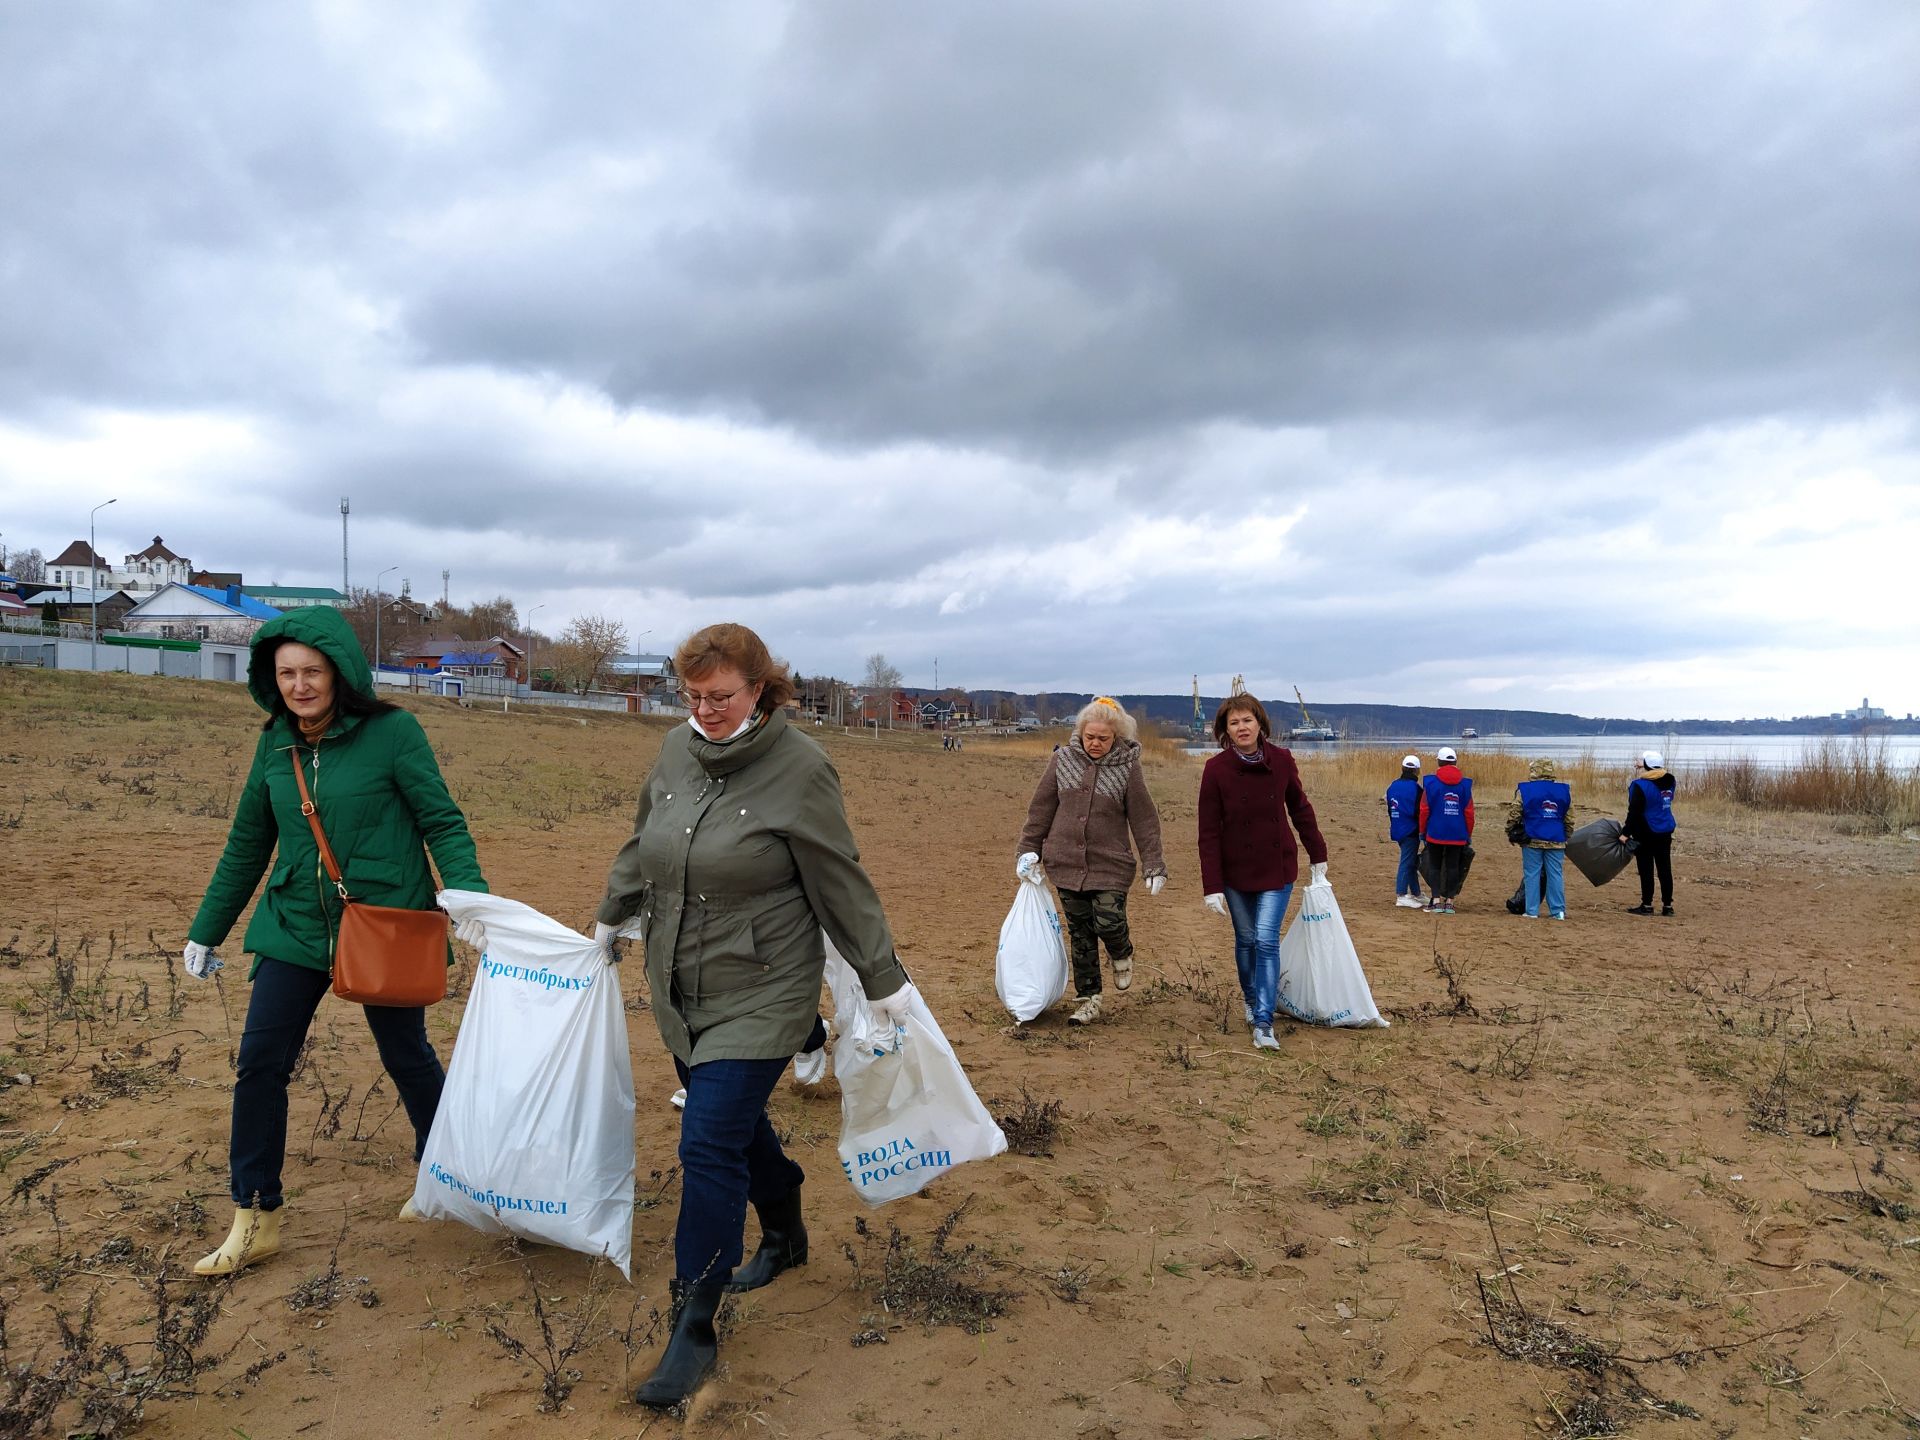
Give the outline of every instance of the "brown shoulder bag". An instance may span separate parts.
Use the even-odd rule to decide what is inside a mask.
[[[415,1007],[433,1004],[446,996],[448,916],[442,911],[378,906],[359,902],[351,896],[319,820],[305,780],[297,746],[291,752],[303,815],[307,818],[326,869],[343,903],[332,963],[332,990],[341,999],[368,1005]]]

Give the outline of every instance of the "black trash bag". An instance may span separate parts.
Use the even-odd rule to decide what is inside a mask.
[[[1566,847],[1567,859],[1596,887],[1603,886],[1619,875],[1631,862],[1638,844],[1630,839],[1622,844],[1622,826],[1610,817],[1591,821],[1575,830]]]
[[[1520,915],[1524,913],[1526,908],[1526,885],[1524,879],[1516,889],[1512,896],[1505,901],[1508,913],[1514,915]]]
[[[1419,873],[1431,889],[1437,890],[1436,873],[1432,845],[1423,845],[1417,861]],[[1469,844],[1463,847],[1445,847],[1460,851],[1461,864],[1458,878],[1460,887],[1463,888],[1475,854],[1473,847]]]

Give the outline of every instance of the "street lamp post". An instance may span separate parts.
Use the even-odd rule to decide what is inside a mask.
[[[545,608],[547,601],[533,606],[526,612],[525,623],[528,643],[527,654],[527,671],[526,682],[529,694],[533,692],[535,675],[533,655],[535,647],[534,630],[532,620],[533,615],[539,608]]]
[[[91,613],[89,667],[90,672],[95,668],[97,661],[98,626],[97,621],[97,551],[95,545],[95,520],[98,510],[118,502],[116,497],[92,508],[89,517],[89,561]]]
[[[384,609],[381,586],[384,575],[400,567],[394,565],[381,570],[377,573],[374,591],[374,601],[376,609],[376,629],[373,661],[375,691],[377,695],[378,671],[381,665],[381,625]]]

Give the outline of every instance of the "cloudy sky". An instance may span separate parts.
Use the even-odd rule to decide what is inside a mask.
[[[0,541],[56,554],[103,499],[101,550],[116,557],[159,535],[198,564],[285,583],[339,583],[339,497],[352,497],[352,583],[392,564],[421,592],[514,597],[549,634],[578,612],[617,615],[648,649],[715,618],[746,620],[802,669],[854,676],[880,650],[919,683],[1056,689],[1218,693],[1236,671],[1262,694],[1663,716],[1825,712],[1860,700],[1920,712],[1920,84],[1920,10],[1907,0],[1818,3],[1130,3],[486,4],[449,1],[137,6],[78,1],[0,7]]]

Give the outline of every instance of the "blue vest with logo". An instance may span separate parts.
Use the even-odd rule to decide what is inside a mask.
[[[1527,839],[1562,844],[1568,839],[1566,819],[1571,797],[1570,786],[1564,783],[1542,779],[1523,781],[1518,787]]]
[[[1676,828],[1672,805],[1672,791],[1663,789],[1651,779],[1641,778],[1632,782],[1634,788],[1640,791],[1644,806],[1643,817],[1646,828],[1651,834],[1669,834]]]
[[[1465,810],[1471,802],[1472,779],[1464,777],[1455,785],[1447,785],[1436,776],[1429,776],[1424,781],[1428,810],[1426,837],[1430,842],[1466,844],[1470,839]]]
[[[1418,815],[1419,781],[1409,777],[1395,780],[1386,788],[1385,797],[1390,827],[1390,838],[1397,841],[1417,833]]]

